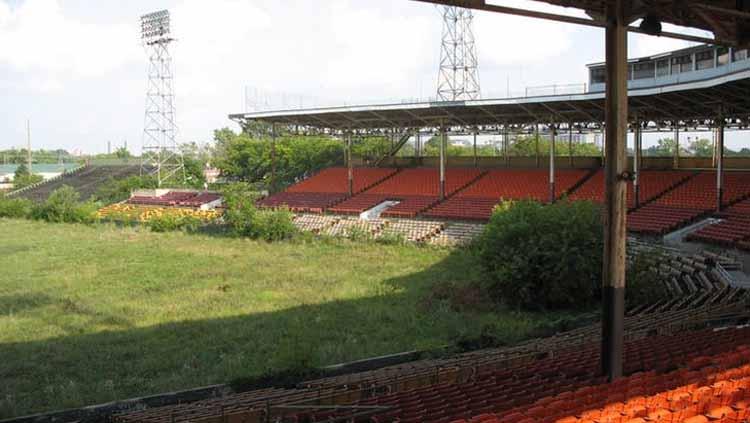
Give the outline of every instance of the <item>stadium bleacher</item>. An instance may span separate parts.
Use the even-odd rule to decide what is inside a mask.
[[[429,217],[474,220],[488,220],[495,205],[502,200],[531,199],[543,202],[548,202],[550,196],[549,179],[549,171],[540,169],[530,170],[493,170],[488,172],[475,182],[449,199],[437,205],[424,214]],[[584,170],[557,170],[556,175],[556,190],[558,199],[587,176],[590,171]]]
[[[160,196],[154,196],[134,195],[125,202],[129,204],[140,205],[147,205],[173,207],[194,207],[196,208],[215,201],[221,199],[221,194],[205,192],[203,193],[187,191],[170,191]]]
[[[688,171],[674,171],[642,170],[639,175],[640,197],[640,204],[642,205],[649,202],[658,197],[665,192],[670,190],[694,176],[696,172]],[[572,200],[587,200],[602,203],[604,202],[604,170],[598,169],[590,178],[568,197]],[[627,187],[628,191],[628,207],[631,209],[635,207],[635,198],[634,187],[632,183],[628,183]]]
[[[259,201],[258,205],[262,207],[273,208],[284,206],[288,207],[291,211],[320,213],[346,199],[348,195],[348,168],[334,167],[322,170],[318,173],[290,187],[285,191],[274,194]],[[354,168],[354,180],[353,191],[355,195],[390,177],[396,173],[397,169],[387,168]]]
[[[717,206],[716,187],[716,173],[712,171],[703,171],[651,202],[628,215],[628,229],[632,231],[646,234],[659,235],[681,228],[715,211]],[[730,205],[750,195],[750,172],[728,172],[724,179],[724,192],[723,205]]]
[[[747,249],[748,245],[747,241],[750,241],[750,199],[746,199],[725,210],[722,214],[723,219],[700,229],[688,235],[687,239],[691,241],[697,241],[720,245],[728,247]]]
[[[51,193],[63,186],[69,186],[79,193],[81,199],[88,199],[97,192],[100,186],[106,183],[112,179],[120,179],[139,175],[141,170],[139,165],[125,165],[103,166],[94,165],[87,166],[75,172],[61,175],[61,177],[42,183],[35,187],[18,194],[17,196],[21,198],[26,198],[33,201],[40,202],[45,201]]]
[[[382,218],[413,218],[419,216],[434,219],[488,221],[495,205],[503,199],[532,199],[545,202],[549,199],[548,169],[493,170],[485,171],[469,168],[451,168],[446,170],[446,200],[439,201],[439,171],[433,168],[409,168],[401,170],[389,168],[355,168],[354,196],[347,198],[347,168],[329,168],[281,192],[261,200],[257,203],[263,207],[287,206],[294,212],[319,213],[328,212],[345,215],[359,214],[386,201],[396,202],[381,213]],[[633,232],[651,235],[661,235],[683,227],[702,218],[714,215],[716,206],[716,175],[715,171],[663,170],[643,170],[640,175],[640,201],[636,208],[633,183],[628,184],[628,229]],[[750,196],[750,172],[732,171],[724,175],[724,205],[732,207],[720,216],[724,221],[708,227],[690,237],[694,240],[750,249],[750,206],[742,202]],[[556,187],[557,199],[565,196],[571,200],[604,201],[604,175],[602,170],[562,169],[556,172]]]
[[[345,214],[358,214],[388,200],[399,201],[399,203],[383,212],[382,217],[413,217],[439,202],[439,170],[432,168],[410,168],[400,172],[367,190],[331,208],[331,212]],[[482,170],[453,168],[446,170],[446,177],[445,193],[448,198],[459,190],[472,183],[483,174]]]

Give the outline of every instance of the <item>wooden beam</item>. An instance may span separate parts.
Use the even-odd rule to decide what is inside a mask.
[[[542,19],[591,27],[606,28],[606,22],[599,20],[543,12],[503,6],[487,4],[482,1],[448,0],[413,0],[416,1],[444,5],[450,5],[477,10],[525,17]],[[731,45],[736,44],[729,40],[704,37],[666,31],[662,31],[659,36],[701,43],[727,45]],[[649,35],[638,27],[630,26],[629,27],[626,22],[625,31]]]
[[[607,80],[606,87],[605,112],[606,120],[605,126],[606,136],[605,191],[603,279],[602,366],[603,374],[611,381],[622,376],[623,356],[625,275],[626,255],[626,197],[627,193],[625,176],[628,108],[627,77],[627,24],[625,10],[625,0],[616,0],[607,6],[607,21],[605,33],[606,65]]]

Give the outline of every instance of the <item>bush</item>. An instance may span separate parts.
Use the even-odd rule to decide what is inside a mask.
[[[277,241],[293,237],[297,230],[292,221],[292,214],[287,210],[259,210],[254,206],[257,196],[252,186],[244,183],[239,183],[228,186],[223,192],[226,208],[224,219],[231,228],[235,235],[270,241]]]
[[[83,203],[79,202],[80,196],[74,189],[65,185],[54,191],[43,204],[35,206],[30,214],[33,218],[55,223],[89,223],[93,221],[98,207],[96,203],[92,202],[87,202]]]
[[[21,198],[8,198],[0,197],[0,217],[11,218],[25,218],[30,216],[32,208],[32,202],[29,200]]]
[[[493,297],[508,304],[528,309],[586,308],[599,299],[602,271],[603,231],[600,209],[592,203],[562,201],[547,206],[531,201],[522,201],[513,203],[504,203],[497,207],[479,242],[481,260],[488,277],[488,290]]]
[[[182,230],[188,232],[194,232],[198,230],[202,223],[202,221],[198,218],[193,216],[183,215],[163,214],[163,215],[151,217],[146,223],[150,230],[154,232],[166,232]]]

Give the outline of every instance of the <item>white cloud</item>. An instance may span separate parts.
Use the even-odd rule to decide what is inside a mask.
[[[138,57],[139,51],[137,40],[137,21],[132,25],[102,25],[85,22],[80,22],[65,16],[57,0],[27,0],[12,10],[6,3],[0,3],[0,63],[6,63],[16,70],[26,72],[44,72],[57,74],[68,73],[76,77],[83,77],[100,75]]]

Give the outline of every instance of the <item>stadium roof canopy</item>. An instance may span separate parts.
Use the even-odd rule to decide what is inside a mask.
[[[332,107],[233,114],[229,117],[243,125],[253,121],[260,121],[285,125],[296,125],[330,131],[430,127],[474,127],[495,126],[501,124],[525,124],[555,122],[562,123],[600,123],[604,121],[604,92],[502,99],[491,99],[449,102],[433,102]],[[698,121],[716,119],[720,105],[723,115],[745,121],[750,115],[750,69],[705,80],[649,88],[631,89],[628,93],[631,113],[643,119],[657,122]]]

